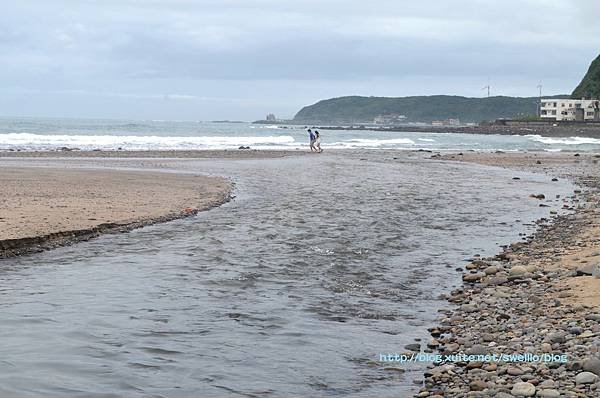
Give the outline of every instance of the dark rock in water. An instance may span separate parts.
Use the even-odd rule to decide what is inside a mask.
[[[419,352],[421,347],[420,348],[420,344],[412,343],[413,344],[409,344],[404,347],[405,349],[416,352]]]
[[[520,180],[520,177],[514,177],[511,179],[516,180]]]
[[[538,199],[542,200],[540,199],[545,199],[545,195],[543,194],[532,194],[530,195],[529,196],[529,197]]]
[[[581,154],[578,153],[574,154],[574,157],[579,157],[580,155]]]
[[[538,160],[537,162],[536,160],[536,164],[542,164],[542,162]]]
[[[237,149],[244,150],[250,149],[250,147],[248,146],[242,146],[244,145],[241,146]]]
[[[551,207],[549,205],[543,204],[539,204],[539,207]]]
[[[551,182],[552,181],[555,182],[560,180],[557,179],[559,178],[552,178]]]

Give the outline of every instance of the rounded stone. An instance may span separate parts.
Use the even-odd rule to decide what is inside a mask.
[[[595,374],[599,376],[600,376],[600,359],[598,358],[590,358],[585,360],[583,364],[583,368],[584,370]]]
[[[598,378],[594,373],[589,372],[585,371],[587,372],[582,372],[576,375],[575,380],[575,381],[577,385],[582,384],[590,384],[595,383]]]
[[[517,276],[524,275],[527,271],[525,267],[521,266],[515,266],[510,269],[509,274],[513,276]]]
[[[554,389],[542,389],[537,392],[537,396],[539,397],[548,398],[559,398],[560,396],[560,392]]]
[[[527,397],[534,396],[536,391],[536,389],[534,385],[530,383],[526,382],[519,382],[515,384],[514,385],[511,391],[511,394],[518,397]]]

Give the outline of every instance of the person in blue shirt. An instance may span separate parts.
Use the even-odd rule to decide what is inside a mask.
[[[316,150],[316,149],[314,146],[314,145],[316,138],[315,134],[313,133],[311,129],[308,129],[309,136],[310,142],[310,148],[311,152],[317,151]]]

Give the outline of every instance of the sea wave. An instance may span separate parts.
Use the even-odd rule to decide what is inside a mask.
[[[350,139],[345,141],[335,142],[330,145],[337,146],[349,148],[361,148],[384,147],[391,147],[407,145],[415,145],[415,142],[413,140],[406,138],[400,138],[396,139]]]
[[[175,136],[168,137],[164,136],[129,136],[107,135],[45,135],[26,133],[0,134],[0,149],[54,149],[62,147],[77,148],[84,150],[95,149],[114,149],[135,150],[152,149],[156,150],[163,149],[221,149],[236,148],[242,145],[247,146],[258,145],[262,146],[281,145],[287,146],[295,144],[294,138],[290,136],[200,136],[193,137]]]
[[[528,139],[546,144],[553,145],[575,145],[596,144],[600,144],[600,139],[585,137],[578,137],[576,136],[572,137],[558,138],[546,137],[539,135],[525,135]]]

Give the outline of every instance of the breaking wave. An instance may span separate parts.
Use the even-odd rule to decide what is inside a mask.
[[[223,149],[236,148],[242,145],[247,146],[257,145],[262,146],[286,146],[295,144],[294,138],[290,136],[199,136],[195,137],[175,136],[129,136],[107,135],[43,135],[27,133],[0,134],[0,149],[16,149],[37,150],[54,149],[62,147],[77,148],[84,150],[99,149],[149,150]]]
[[[546,137],[539,135],[525,135],[528,139],[546,144],[553,145],[577,145],[596,144],[600,144],[600,139],[584,137],[572,137],[558,138]]]

